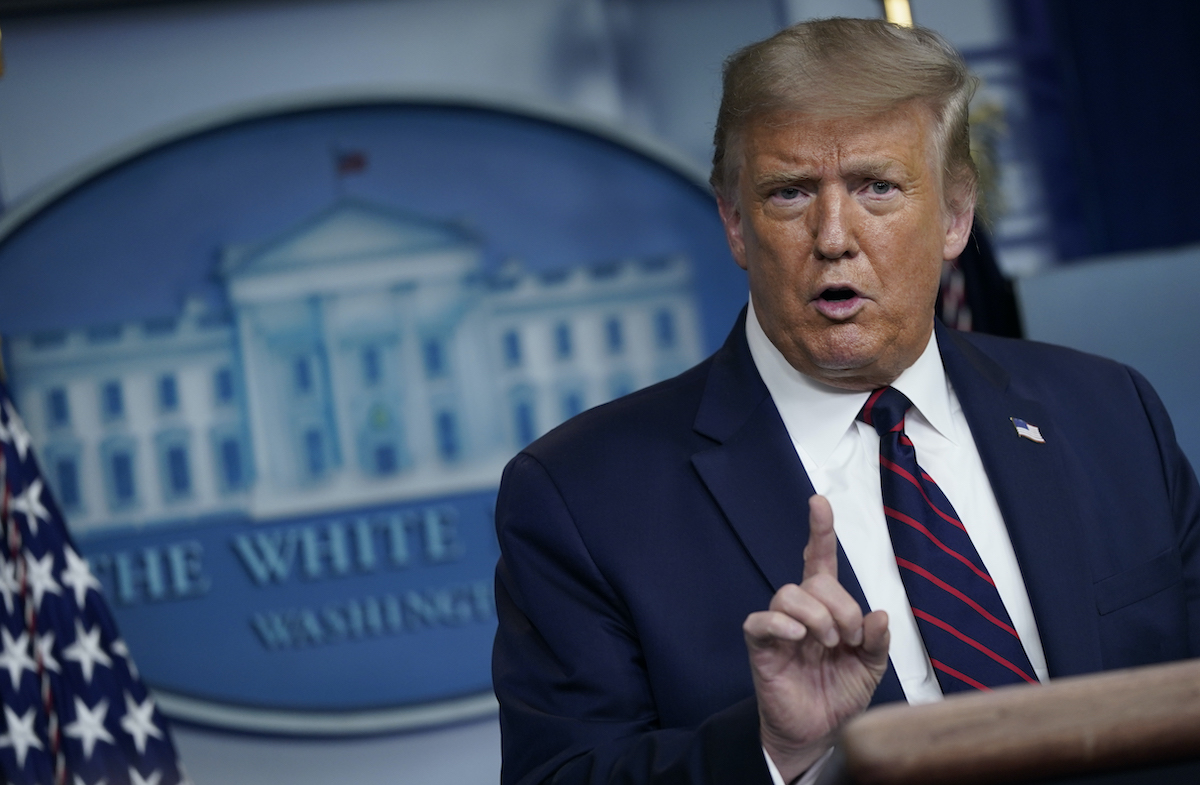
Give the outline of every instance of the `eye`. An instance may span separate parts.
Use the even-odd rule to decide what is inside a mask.
[[[785,200],[790,200],[798,198],[801,193],[800,189],[795,187],[785,187],[780,189],[776,193],[776,195]]]
[[[869,187],[871,193],[875,195],[886,195],[895,189],[895,185],[886,181],[873,181]]]

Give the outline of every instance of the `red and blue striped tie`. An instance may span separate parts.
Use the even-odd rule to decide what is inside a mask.
[[[899,391],[889,387],[874,391],[857,417],[880,434],[880,470],[884,510],[899,571],[927,651],[944,694],[973,689],[985,690],[1012,683],[1038,683],[1034,671],[993,582],[956,513],[934,480],[918,466],[913,445],[904,432],[904,418],[912,403]]]

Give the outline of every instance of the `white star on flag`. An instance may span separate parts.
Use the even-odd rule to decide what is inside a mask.
[[[49,593],[61,596],[61,587],[55,579],[53,574],[54,562],[54,552],[48,552],[39,559],[35,559],[30,552],[26,551],[25,559],[27,568],[26,579],[33,592],[33,598],[34,610],[40,612],[42,600],[45,594]]]
[[[141,774],[135,769],[131,767],[130,772],[131,785],[159,785],[162,776],[159,770],[153,771],[149,777],[143,778]]]
[[[97,741],[103,741],[115,745],[115,741],[104,725],[108,707],[108,699],[101,699],[94,708],[89,709],[84,701],[75,695],[74,702],[77,719],[63,728],[66,736],[80,740],[84,748],[85,758],[90,759],[93,753]]]
[[[22,633],[15,641],[7,627],[0,627],[0,636],[3,640],[3,652],[0,652],[0,667],[8,671],[14,691],[18,691],[23,673],[26,669],[37,674],[36,662],[30,657],[28,650],[29,642],[28,633]]]
[[[154,702],[148,695],[143,703],[138,704],[129,693],[125,691],[126,714],[120,719],[120,725],[133,739],[139,754],[144,754],[148,736],[152,736],[158,739],[162,739],[162,733],[153,721]]]
[[[21,593],[21,588],[16,578],[15,570],[16,566],[14,562],[8,561],[0,557],[0,592],[3,596],[6,611],[10,614],[14,613],[13,599]]]
[[[3,708],[9,733],[0,736],[0,747],[10,747],[14,748],[19,767],[23,768],[26,756],[30,748],[44,749],[33,728],[33,724],[37,713],[36,706],[30,708],[23,716],[19,716],[6,705]]]
[[[69,660],[77,662],[81,667],[86,683],[91,683],[94,668],[96,663],[111,668],[112,662],[110,658],[103,650],[100,643],[101,630],[98,624],[86,633],[79,619],[75,620],[76,636],[75,642],[63,649],[63,658]]]
[[[25,460],[31,441],[30,436],[22,421],[9,401],[5,400],[4,407],[8,417],[8,423],[6,431],[0,434],[0,438],[13,444],[16,449],[21,460]]]
[[[39,660],[42,667],[46,670],[56,673],[61,673],[61,668],[54,656],[53,651],[55,632],[51,630],[37,637],[36,646]]]
[[[38,533],[39,520],[49,522],[50,514],[41,501],[43,486],[41,477],[33,480],[27,488],[11,502],[13,510],[24,514],[32,535],[36,537]]]
[[[99,581],[91,572],[87,561],[81,557],[72,547],[66,546],[64,551],[68,567],[61,574],[61,583],[73,589],[77,605],[83,609],[88,589],[101,590],[101,585]]]
[[[135,662],[132,658],[126,643],[121,639],[117,639],[110,647],[113,652],[124,659],[132,677],[136,680],[140,678]]]

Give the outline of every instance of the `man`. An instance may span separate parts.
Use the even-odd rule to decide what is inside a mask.
[[[493,668],[503,730],[504,782],[789,782],[813,778],[839,727],[873,702],[938,700],[945,693],[1188,657],[1200,646],[1200,491],[1155,394],[1138,374],[1117,364],[1055,347],[955,333],[933,322],[941,263],[963,251],[975,206],[965,113],[972,86],[959,57],[936,34],[865,20],[826,20],[793,27],[730,58],[716,134],[713,183],[733,257],[748,273],[751,302],[723,347],[703,364],[673,379],[580,416],[530,446],[507,468],[498,501],[497,637]],[[950,623],[926,604],[930,585],[982,632]],[[908,551],[914,541],[975,584],[962,587]]]

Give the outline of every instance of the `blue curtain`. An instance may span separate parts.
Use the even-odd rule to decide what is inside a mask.
[[[1200,167],[1200,3],[1181,0],[1010,0],[1054,227],[1054,240],[1061,259],[1068,260],[1090,255],[1167,247],[1200,242],[1200,190],[1193,177]]]

